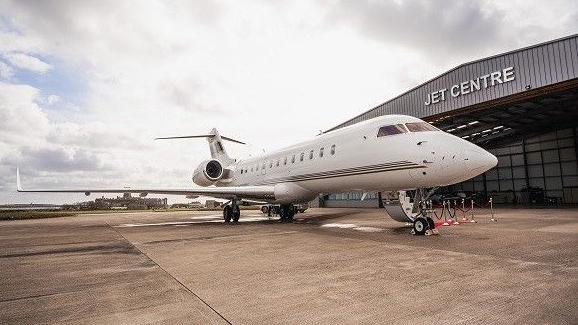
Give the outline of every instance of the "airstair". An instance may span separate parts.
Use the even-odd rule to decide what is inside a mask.
[[[412,223],[419,214],[419,200],[417,194],[415,198],[411,198],[406,191],[392,191],[388,192],[381,192],[383,206],[392,219],[401,222],[405,222]],[[413,200],[418,198],[418,201]]]

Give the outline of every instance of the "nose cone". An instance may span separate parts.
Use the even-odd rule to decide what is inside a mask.
[[[497,165],[498,159],[494,155],[483,149],[478,147],[472,153],[470,161],[472,173],[476,176],[485,172],[491,169]]]

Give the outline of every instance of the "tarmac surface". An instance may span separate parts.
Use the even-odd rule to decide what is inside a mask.
[[[412,236],[404,225],[389,219],[384,211],[376,209],[310,209],[291,224],[269,220],[257,211],[243,211],[240,224],[222,224],[220,212],[153,212],[115,213],[74,217],[0,222],[0,324],[130,324],[134,323],[207,324],[328,324],[343,323],[432,324],[578,324],[578,209],[497,209],[497,223],[488,222],[487,211],[478,210],[477,223],[441,228],[439,236]]]

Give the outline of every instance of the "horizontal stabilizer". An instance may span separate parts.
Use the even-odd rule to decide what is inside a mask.
[[[205,134],[203,135],[196,135],[184,136],[164,137],[160,137],[154,139],[156,140],[173,139],[177,139],[196,138],[213,138],[217,135],[211,134]],[[219,136],[221,137],[221,139],[232,142],[240,144],[246,144],[246,143],[227,137],[223,136]]]

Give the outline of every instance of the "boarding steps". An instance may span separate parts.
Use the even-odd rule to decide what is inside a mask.
[[[389,192],[382,192],[381,194],[383,206],[392,219],[401,222],[406,222],[413,223],[413,222],[419,213],[419,209],[418,204],[414,204],[414,200],[409,196],[408,196],[406,191],[391,191]]]

